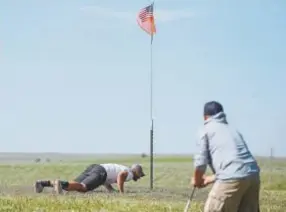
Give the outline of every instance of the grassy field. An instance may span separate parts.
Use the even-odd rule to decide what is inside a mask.
[[[155,179],[153,192],[149,190],[149,176],[136,183],[132,182],[126,184],[126,194],[122,195],[118,194],[106,194],[105,190],[102,188],[88,194],[67,193],[60,196],[53,194],[52,190],[45,190],[45,192],[40,194],[34,194],[32,185],[36,179],[71,179],[78,175],[89,163],[99,163],[112,162],[124,164],[129,166],[133,163],[142,163],[148,176],[149,174],[149,159],[138,156],[126,156],[92,157],[92,155],[83,157],[66,157],[59,155],[53,159],[52,157],[49,162],[41,162],[35,163],[36,155],[30,155],[29,159],[24,160],[24,156],[20,157],[11,164],[7,158],[2,160],[2,165],[0,165],[0,211],[7,211],[16,212],[25,211],[29,212],[36,211],[40,212],[49,211],[80,211],[123,212],[134,211],[138,212],[167,211],[183,211],[185,205],[190,191],[189,184],[190,176],[192,172],[192,162],[191,157],[159,156],[155,157]],[[262,171],[261,212],[286,212],[286,161],[277,159],[270,163],[268,159],[261,158],[259,161]],[[196,192],[194,200],[191,205],[190,211],[195,212],[202,211],[203,204],[207,196],[209,188],[205,188]]]

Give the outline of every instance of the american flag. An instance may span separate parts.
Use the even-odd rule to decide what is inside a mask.
[[[154,19],[154,13],[153,15],[154,6],[153,8],[154,3],[152,3],[152,4],[146,7],[145,7],[138,12],[137,17],[137,22],[139,26],[153,38],[153,36],[156,32],[155,22]]]

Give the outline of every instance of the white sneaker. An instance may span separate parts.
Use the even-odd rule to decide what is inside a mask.
[[[38,181],[36,181],[34,185],[34,189],[36,193],[41,193],[43,191],[44,187],[43,188],[42,183],[39,179]]]
[[[61,185],[60,180],[55,180],[54,183],[54,189],[57,194],[62,194],[63,192],[62,186]]]

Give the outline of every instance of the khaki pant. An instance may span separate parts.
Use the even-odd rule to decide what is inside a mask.
[[[216,182],[213,186],[209,194],[204,208],[204,212],[259,212],[259,203],[260,181],[256,175],[255,177],[249,177],[245,179],[235,181],[227,182]]]

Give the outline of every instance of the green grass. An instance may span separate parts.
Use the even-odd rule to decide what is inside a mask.
[[[122,158],[98,159],[82,161],[40,164],[42,163],[36,163],[16,165],[0,165],[0,211],[9,211],[13,212],[24,211],[30,212],[35,211],[81,211],[124,212],[133,211],[144,212],[161,211],[178,212],[183,210],[187,200],[187,196],[190,191],[189,187],[189,181],[192,170],[192,162],[191,158],[185,157],[155,157],[155,186],[152,192],[149,189],[149,176],[137,182],[130,182],[126,184],[126,194],[122,195],[118,194],[107,194],[103,188],[99,188],[97,192],[86,194],[69,193],[60,196],[54,194],[50,189],[41,194],[34,194],[32,186],[35,180],[40,179],[73,179],[90,163],[114,162],[129,165],[133,163],[142,163],[147,174],[149,174],[149,158],[133,157]],[[275,161],[270,164],[268,160],[264,159],[259,159],[262,172],[261,209],[262,212],[286,212],[286,161]],[[190,211],[195,212],[201,212],[210,187],[198,191],[192,203]]]

